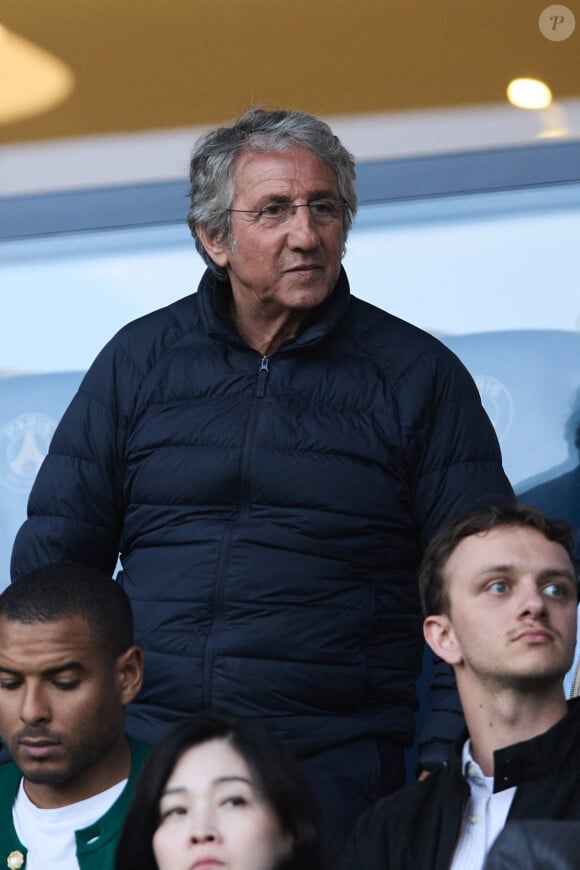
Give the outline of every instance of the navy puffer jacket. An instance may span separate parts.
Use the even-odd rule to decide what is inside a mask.
[[[207,272],[197,293],[128,325],[101,351],[60,423],[29,499],[29,518],[18,534],[13,555],[13,577],[46,563],[71,558],[112,572],[120,550],[123,569],[119,579],[133,602],[137,641],[146,652],[145,685],[134,711],[142,726],[133,730],[151,740],[158,726],[208,706],[261,719],[303,756],[362,736],[381,735],[408,744],[413,733],[414,683],[420,666],[422,646],[416,573],[425,542],[441,524],[464,511],[512,493],[502,470],[498,445],[470,375],[453,355],[433,337],[349,295],[344,271],[333,294],[299,336],[267,359],[245,345],[227,318],[228,288]]]

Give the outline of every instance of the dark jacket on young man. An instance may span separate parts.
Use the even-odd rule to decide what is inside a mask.
[[[13,578],[49,562],[72,558],[112,572],[120,550],[123,569],[118,578],[133,602],[137,641],[145,651],[145,684],[129,719],[133,733],[151,742],[166,725],[198,709],[216,707],[231,714],[260,718],[304,759],[345,747],[356,770],[356,743],[364,741],[374,776],[360,775],[358,787],[367,802],[380,794],[380,740],[399,748],[412,742],[417,677],[423,648],[416,572],[426,542],[440,525],[469,509],[513,497],[502,467],[497,441],[472,380],[457,358],[432,336],[351,296],[343,270],[333,293],[294,339],[266,358],[246,345],[229,319],[230,287],[206,271],[197,293],[127,325],[100,353],[60,423],[30,496],[29,518],[17,536],[12,559]]]
[[[446,765],[440,767],[422,782],[407,787],[380,801],[360,818],[348,847],[342,870],[448,870],[462,829],[470,795],[469,786],[461,771],[461,747],[458,743],[456,752]],[[508,820],[533,819],[580,820],[580,699],[569,702],[569,713],[549,730],[534,738],[497,750],[494,754],[494,791],[517,787],[508,815]]]

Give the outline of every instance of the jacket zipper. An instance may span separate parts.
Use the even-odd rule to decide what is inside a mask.
[[[212,599],[212,606],[213,614],[211,626],[207,637],[204,656],[204,686],[205,704],[208,709],[213,705],[213,669],[215,654],[215,639],[219,626],[222,622],[225,581],[227,564],[228,564],[233,532],[229,522],[225,527]]]
[[[227,569],[233,536],[232,524],[228,523],[225,527],[214,587],[212,601],[213,617],[206,643],[204,659],[205,695],[205,703],[208,708],[212,706],[213,700],[213,669],[215,654],[215,639],[223,617],[225,584]],[[258,413],[258,408],[254,399],[248,419],[241,462],[240,487],[238,506],[238,517],[243,513],[248,504],[249,482],[249,469],[253,439],[255,431]],[[256,387],[255,398],[263,398],[269,371],[269,356],[264,355],[259,366]]]
[[[260,409],[260,402],[253,401],[247,424],[240,469],[240,484],[238,510],[240,516],[245,514],[249,502],[250,472],[253,445],[255,432]],[[270,356],[264,355],[261,360],[257,375],[255,399],[262,399],[265,393],[266,383],[269,372]]]
[[[264,395],[267,377],[269,372],[269,356],[263,355],[258,373],[258,377],[256,393],[256,398],[262,398]]]

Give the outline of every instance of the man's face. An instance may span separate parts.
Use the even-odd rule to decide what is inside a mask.
[[[215,262],[227,269],[231,282],[235,306],[258,305],[265,311],[277,316],[284,312],[306,311],[321,304],[332,292],[339,274],[344,238],[342,215],[331,223],[322,225],[314,221],[307,208],[300,208],[280,226],[265,226],[253,215],[236,212],[231,214],[232,242],[207,249]],[[231,209],[258,210],[269,204],[283,202],[305,204],[322,199],[340,201],[336,180],[330,167],[304,147],[290,147],[283,150],[267,153],[243,152],[237,162],[234,173],[235,192]]]
[[[458,684],[491,683],[495,685],[524,685],[532,682],[559,681],[572,664],[576,637],[577,602],[575,573],[568,555],[562,546],[547,539],[536,530],[525,527],[500,527],[483,534],[476,534],[461,541],[448,560],[445,571],[450,603],[450,616],[430,618],[437,624],[445,627],[443,648],[435,651],[455,667]],[[426,637],[429,641],[429,617],[425,624]]]
[[[57,787],[77,782],[81,795],[83,782],[97,778],[99,765],[106,765],[124,738],[122,675],[111,655],[103,647],[91,626],[81,616],[71,616],[57,621],[26,624],[0,617],[0,734],[27,783]]]

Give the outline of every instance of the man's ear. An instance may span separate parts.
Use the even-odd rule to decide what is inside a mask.
[[[229,248],[225,241],[219,237],[215,236],[210,236],[202,227],[196,227],[195,231],[203,246],[206,252],[217,265],[223,268],[227,268],[229,261]]]
[[[117,658],[115,665],[115,675],[120,694],[121,701],[124,707],[132,702],[140,690],[143,680],[143,675],[144,663],[142,650],[137,646],[131,646]]]
[[[426,618],[423,624],[423,631],[425,639],[427,643],[436,655],[451,665],[456,665],[461,663],[462,659],[462,655],[451,621],[448,616],[441,614],[439,615],[431,615]]]

